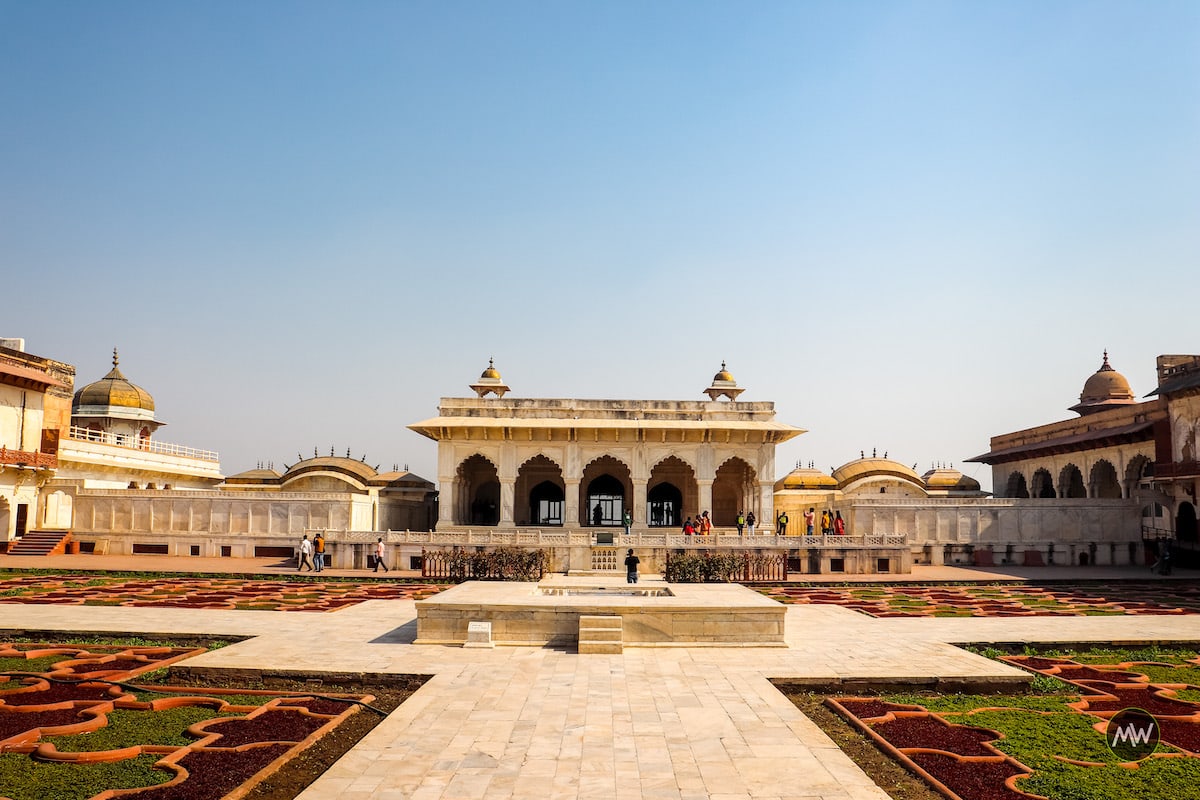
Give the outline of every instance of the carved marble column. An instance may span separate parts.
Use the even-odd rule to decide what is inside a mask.
[[[641,525],[648,524],[647,515],[647,491],[648,479],[642,478],[635,478],[632,480],[633,486],[633,492],[632,507],[629,509],[634,525]]]
[[[711,518],[713,516],[712,503],[712,489],[714,481],[710,479],[697,479],[698,501],[699,506],[696,510],[696,514],[703,514],[704,511],[708,511]]]
[[[579,504],[580,478],[564,480],[564,513],[563,526],[568,529],[580,527]]]

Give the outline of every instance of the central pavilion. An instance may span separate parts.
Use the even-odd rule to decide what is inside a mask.
[[[685,517],[708,511],[715,526],[732,527],[739,511],[753,513],[763,526],[773,526],[775,447],[805,431],[776,421],[773,402],[738,402],[739,388],[724,364],[707,389],[708,401],[538,399],[504,398],[509,389],[491,363],[472,387],[477,397],[440,399],[439,416],[408,426],[438,443],[439,530],[477,526],[593,527],[620,526],[627,511],[635,528],[677,527]]]

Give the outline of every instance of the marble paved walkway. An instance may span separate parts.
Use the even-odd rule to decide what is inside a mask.
[[[834,606],[791,606],[788,610],[786,648],[669,647],[628,649],[621,655],[580,655],[564,649],[520,647],[483,650],[414,645],[416,611],[412,601],[380,600],[325,614],[41,605],[2,605],[9,629],[232,635],[253,637],[188,662],[216,668],[416,673],[433,677],[301,795],[301,800],[391,800],[432,798],[803,798],[807,800],[886,800],[886,796],[767,680],[771,678],[803,680],[1010,679],[1023,673],[952,646],[956,642],[1200,641],[1200,616],[874,619]]]

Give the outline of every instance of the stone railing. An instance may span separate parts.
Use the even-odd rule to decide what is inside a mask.
[[[98,443],[135,450],[207,461],[219,462],[218,452],[193,448],[130,435],[121,435],[72,425],[68,432],[67,439],[77,441]]]
[[[327,540],[350,543],[375,541],[381,535],[387,544],[406,544],[442,547],[580,547],[603,546],[680,549],[800,549],[804,548],[839,549],[908,546],[908,537],[902,534],[876,533],[863,535],[795,536],[758,535],[751,537],[732,534],[685,535],[673,530],[635,530],[626,536],[620,529],[600,531],[571,529],[512,529],[470,528],[445,531],[353,531],[322,529],[311,529],[306,532],[311,536],[319,531]]]

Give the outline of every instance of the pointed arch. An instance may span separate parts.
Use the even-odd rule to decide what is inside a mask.
[[[716,471],[712,492],[713,504],[712,514],[714,525],[720,527],[735,527],[739,511],[758,510],[755,502],[757,486],[757,474],[753,467],[740,457],[734,456],[724,461]],[[771,520],[762,520],[761,524],[770,527]]]
[[[561,466],[545,454],[540,453],[528,459],[520,466],[515,484],[516,520],[518,525],[553,526],[562,526],[564,521],[565,487]]]
[[[456,524],[493,526],[499,523],[500,509],[500,489],[497,467],[491,460],[481,454],[477,453],[461,461],[456,471],[456,496],[458,500],[455,517]]]
[[[1006,484],[1005,497],[1010,498],[1017,498],[1028,499],[1030,495],[1024,474],[1014,470],[1009,476]]]
[[[1049,471],[1045,468],[1040,468],[1033,473],[1031,492],[1032,497],[1046,499],[1052,499],[1056,497],[1056,492],[1054,486],[1053,479]]]
[[[591,461],[583,471],[580,483],[580,518],[576,523],[585,526],[612,527],[621,526],[624,512],[633,494],[630,468],[622,461],[610,455],[605,455]]]
[[[1125,471],[1126,494],[1131,497],[1140,483],[1153,477],[1153,462],[1147,455],[1137,455],[1132,458],[1127,465]]]
[[[647,499],[646,520],[651,527],[672,527],[680,525],[685,515],[691,515],[698,505],[698,488],[693,467],[674,454],[660,460],[651,471],[647,486]]]
[[[1089,481],[1091,496],[1096,498],[1117,499],[1122,498],[1122,492],[1116,469],[1109,460],[1101,459],[1094,464],[1090,472]]]
[[[1061,470],[1059,478],[1059,496],[1065,498],[1087,498],[1087,492],[1080,469],[1072,463],[1067,465]]]

